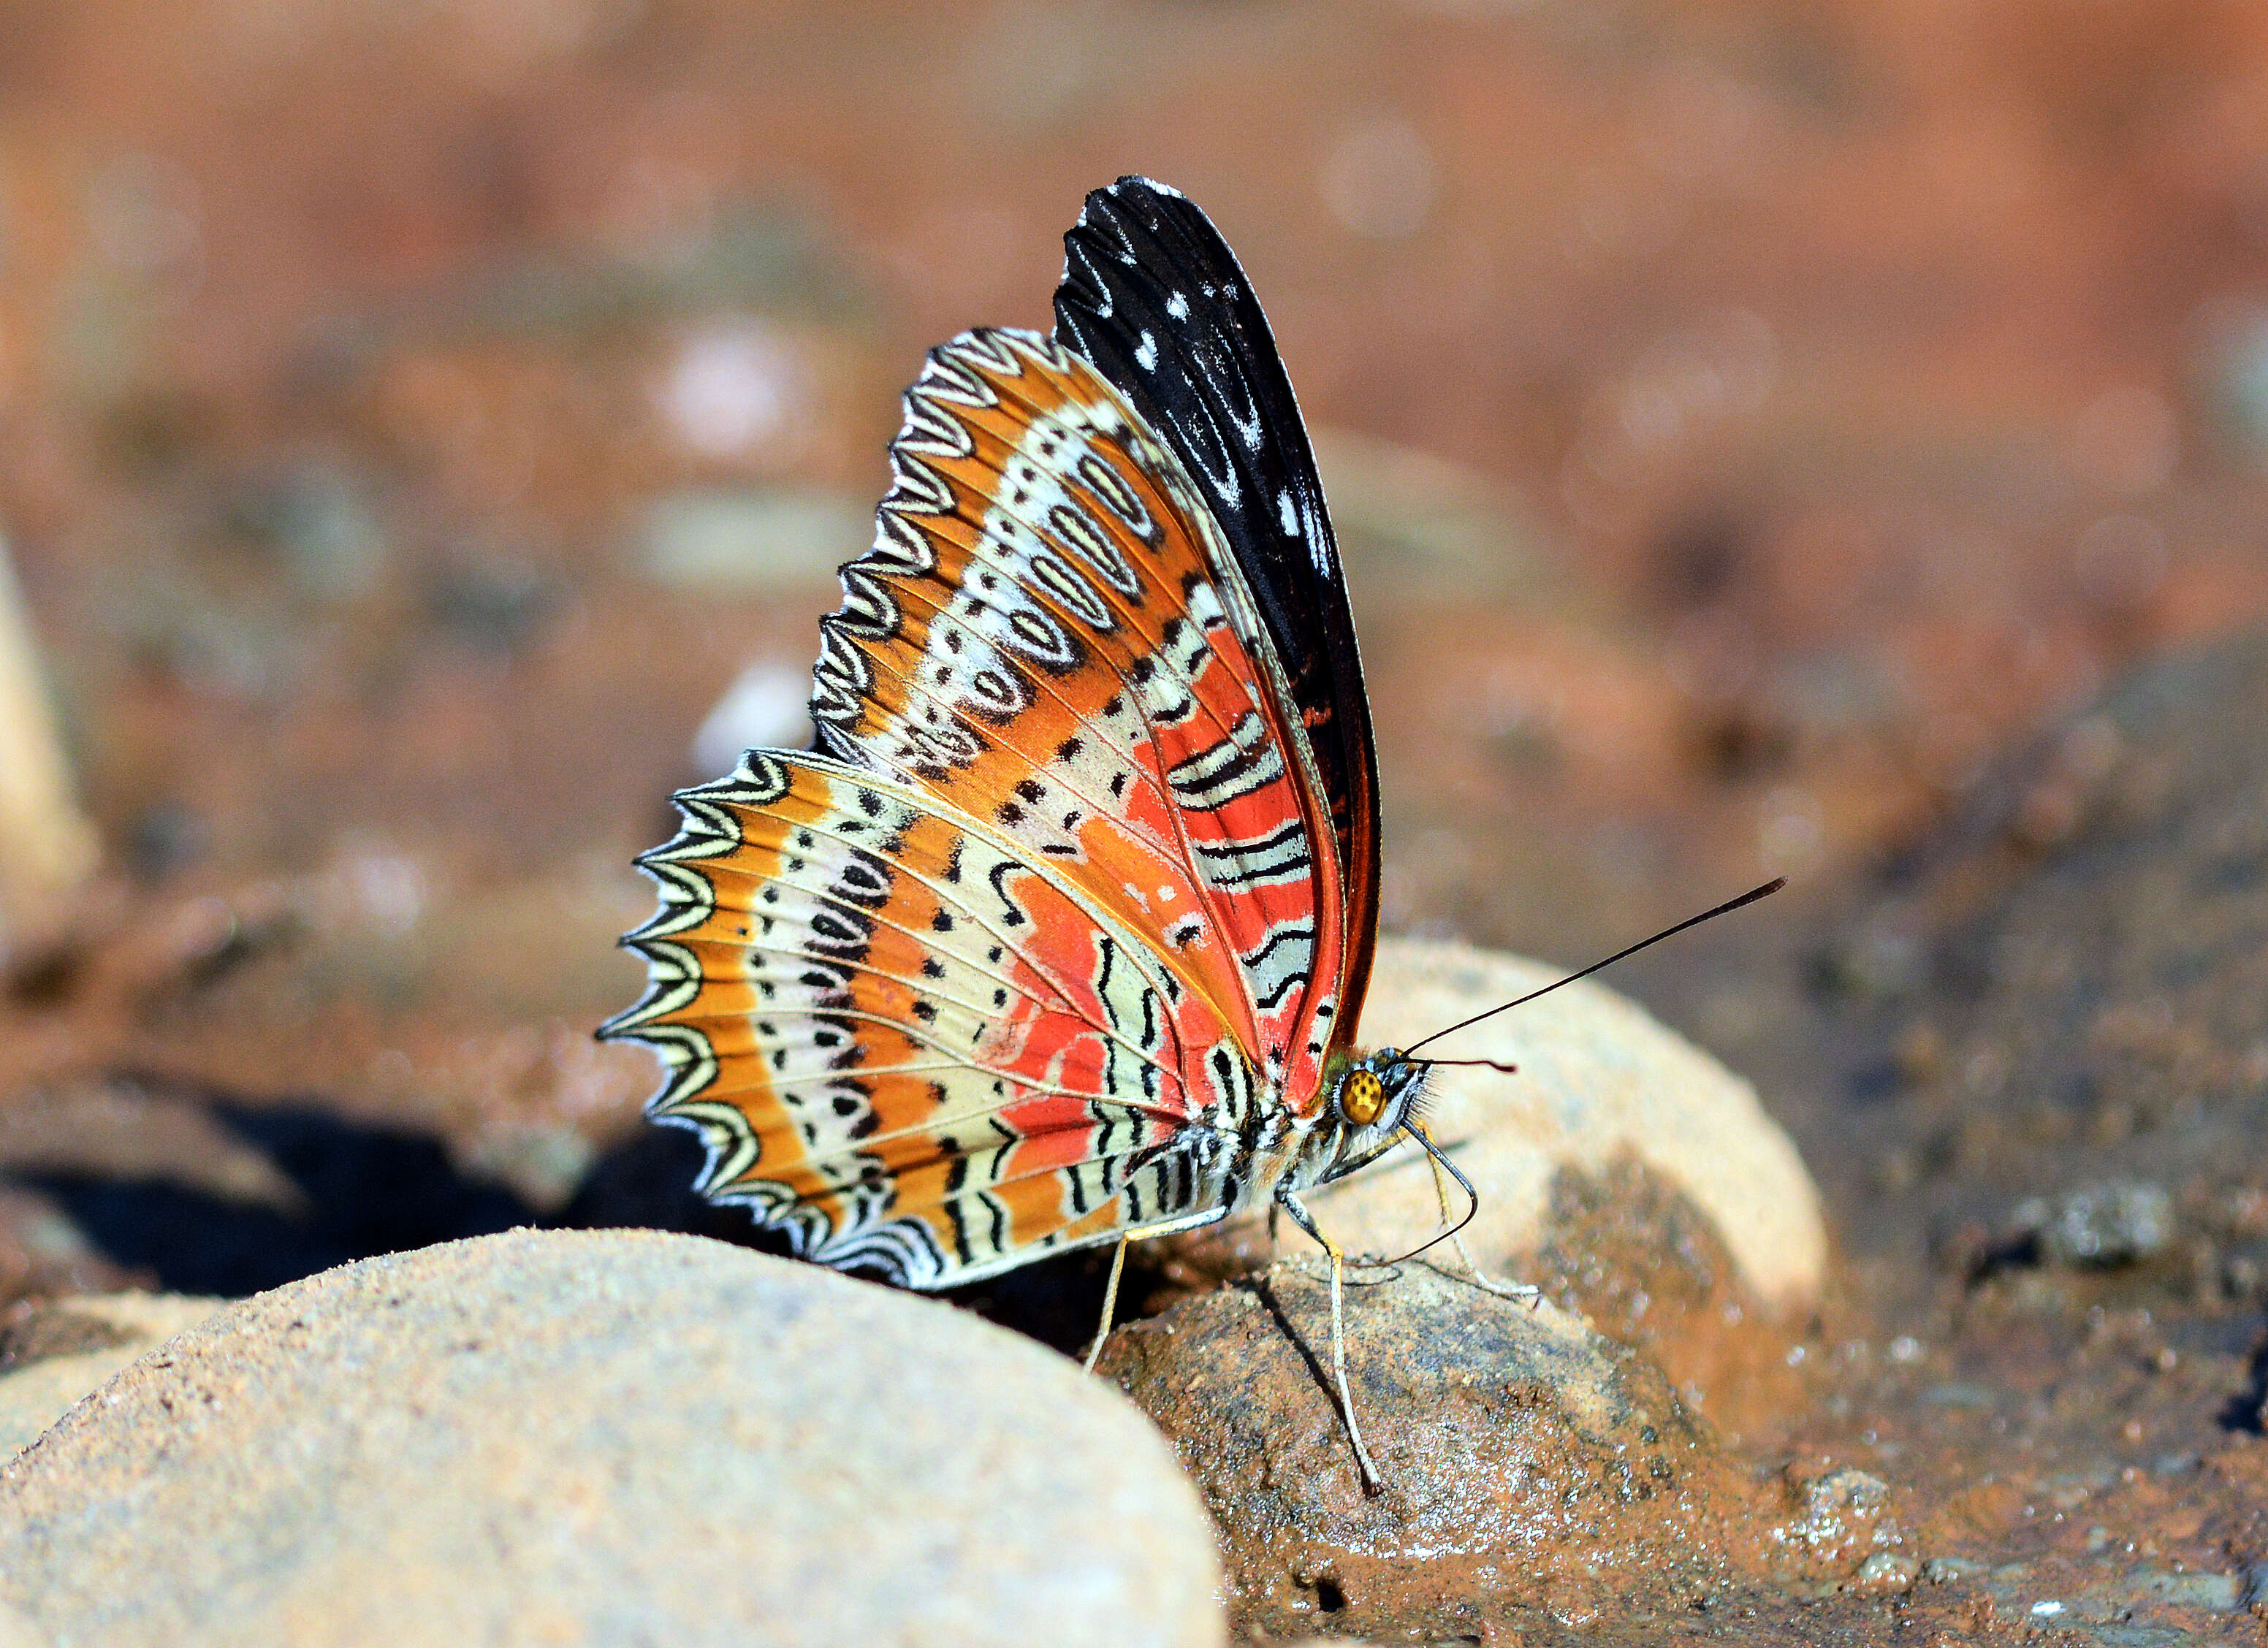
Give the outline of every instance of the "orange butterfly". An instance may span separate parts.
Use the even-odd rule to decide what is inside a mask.
[[[1300,1199],[1412,1137],[1453,1174],[1413,1115],[1428,1061],[1353,1046],[1377,926],[1379,819],[1369,717],[1345,587],[1309,444],[1267,323],[1233,254],[1202,212],[1171,188],[1130,176],[1091,195],[1070,234],[1054,335],[983,328],[939,346],[909,393],[873,549],[843,570],[843,605],[822,622],[812,752],[753,751],[730,777],[680,794],[682,833],[638,861],[660,887],[660,911],[624,941],[648,960],[648,993],[600,1032],[652,1046],[670,1072],[649,1114],[698,1130],[708,1151],[700,1190],[747,1208],[807,1258],[939,1289],[1098,1242],[1195,1229],[1246,1207],[1279,1207],[1330,1253],[1339,1397],[1366,1482],[1374,1478],[1347,1401],[1338,1311],[1342,1258]]]

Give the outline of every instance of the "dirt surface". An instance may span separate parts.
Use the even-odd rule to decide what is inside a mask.
[[[1955,825],[1835,903],[1789,953],[1717,959],[1740,977],[1785,982],[1749,997],[1748,1061],[1822,1172],[1845,1240],[1845,1284],[1802,1350],[1811,1397],[1802,1419],[1772,1427],[1775,1449],[1874,1459],[1929,1508],[1918,1530],[1976,1562],[1999,1618],[2077,1593],[2111,1623],[2140,1577],[2158,1594],[2256,1604],[2264,1581],[2264,1241],[2268,1241],[2268,1181],[2258,1145],[2268,1115],[2268,1011],[2259,974],[2268,911],[2260,865],[2268,642],[2257,634],[2148,666],[1996,770]],[[2222,1617],[2221,1634],[2257,1635],[2257,1619]],[[1713,1012],[1728,1022],[1744,1012],[1719,993]]]
[[[648,0],[0,4],[0,517],[104,861],[84,885],[0,893],[0,1297],[151,1286],[239,1294],[365,1254],[535,1221],[735,1227],[689,1203],[686,1142],[639,1127],[646,1062],[586,1034],[637,988],[611,938],[649,908],[625,861],[666,833],[666,791],[713,775],[735,731],[788,738],[834,563],[857,551],[919,351],[963,325],[1044,322],[1061,234],[1087,187],[1138,168],[1191,191],[1244,256],[1315,425],[1366,645],[1386,799],[1388,923],[1578,963],[1779,871],[1793,891],[1615,980],[1757,1083],[1818,1178],[1841,1250],[1815,1320],[1761,1321],[1676,1200],[1642,1182],[1568,1181],[1548,1287],[1654,1359],[1730,1471],[1772,1499],[1849,1469],[1879,1481],[1915,1564],[1758,1585],[1631,1631],[1808,1642],[2257,1638],[2268,1184],[2263,1167],[2258,653],[2189,654],[2267,611],[2268,26],[2234,0],[1489,4],[795,6]],[[982,1307],[1067,1345],[1088,1331],[1100,1281],[1078,1262],[1005,1283]],[[1490,1641],[1623,1629],[1506,1607]]]

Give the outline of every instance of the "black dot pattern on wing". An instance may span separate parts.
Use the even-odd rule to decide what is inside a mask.
[[[1056,339],[1091,361],[1172,447],[1207,497],[1262,614],[1311,743],[1330,810],[1350,901],[1351,948],[1366,970],[1376,905],[1377,781],[1367,705],[1347,595],[1311,445],[1267,321],[1234,255],[1204,212],[1174,189],[1131,175],[1088,195],[1078,224],[1065,235],[1066,269],[1055,298]]]

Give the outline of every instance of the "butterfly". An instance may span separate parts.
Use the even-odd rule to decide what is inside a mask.
[[[1243,1209],[1279,1208],[1330,1251],[1340,1399],[1366,1479],[1371,1474],[1347,1399],[1336,1307],[1340,1259],[1300,1198],[1415,1137],[1426,1061],[1354,1043],[1378,930],[1380,824],[1373,733],[1346,586],[1311,446],[1267,321],[1234,255],[1204,213],[1173,188],[1134,176],[1093,192],[1069,233],[1052,333],[977,328],[934,349],[908,394],[873,549],[842,570],[843,604],[821,623],[810,751],[752,750],[729,777],[679,793],[681,833],[637,861],[659,888],[659,912],[622,941],[647,961],[648,990],[600,1033],[651,1046],[667,1070],[648,1114],[697,1130],[707,1151],[697,1188],[713,1201],[742,1204],[806,1258],[936,1290],[1093,1245],[1196,1228]]]

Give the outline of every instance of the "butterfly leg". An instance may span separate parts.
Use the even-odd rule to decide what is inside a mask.
[[[1346,1374],[1343,1304],[1344,1252],[1336,1243],[1322,1232],[1299,1198],[1287,1190],[1278,1190],[1276,1200],[1304,1232],[1322,1246],[1330,1259],[1331,1348],[1333,1366],[1342,1411],[1366,1493],[1375,1494],[1381,1490],[1381,1480],[1359,1431]]]
[[[1540,1302],[1541,1290],[1534,1284],[1507,1283],[1493,1278],[1481,1269],[1456,1229],[1450,1230],[1448,1239],[1476,1284],[1495,1296],[1535,1303]],[[1448,1224],[1454,1219],[1444,1160],[1420,1124],[1413,1121],[1408,1124],[1429,1147],[1426,1151],[1444,1223]]]
[[[1187,1220],[1174,1220],[1124,1231],[1116,1247],[1097,1332],[1083,1364],[1084,1371],[1092,1373],[1112,1328],[1128,1247],[1132,1241],[1189,1228]]]
[[[1112,1328],[1127,1249],[1135,1234],[1130,1232],[1123,1234],[1115,1250],[1098,1328],[1083,1365],[1084,1371],[1092,1374]]]

